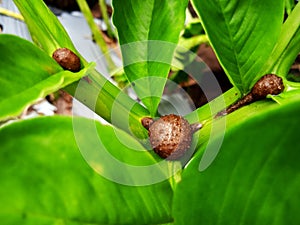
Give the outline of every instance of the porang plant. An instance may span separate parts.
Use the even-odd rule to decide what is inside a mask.
[[[287,79],[289,69],[300,51],[300,5],[281,0],[250,1],[246,0],[196,0],[192,1],[208,39],[233,87],[205,105],[183,116],[191,124],[198,124],[202,128],[194,133],[189,149],[183,157],[175,160],[162,159],[153,152],[148,140],[148,132],[141,122],[144,118],[153,119],[160,116],[158,109],[171,67],[186,71],[195,78],[204,92],[211,86],[218,90],[218,84],[212,74],[210,81],[205,83],[201,78],[201,66],[194,68],[189,60],[197,57],[190,52],[189,59],[175,57],[175,52],[184,52],[178,44],[180,33],[184,27],[187,0],[175,0],[113,1],[113,22],[116,27],[123,61],[123,69],[130,84],[141,102],[134,100],[94,69],[95,63],[86,61],[75,48],[61,24],[41,0],[30,1],[14,0],[24,18],[35,44],[12,35],[0,34],[0,84],[0,119],[2,123],[0,130],[1,149],[0,178],[1,224],[225,224],[299,224],[300,181],[299,160],[300,84]],[[62,88],[93,110],[109,123],[105,125],[92,119],[60,116],[43,117],[6,123],[9,119],[16,118],[28,105]],[[285,86],[275,96],[267,93],[265,97],[229,113],[221,113],[225,108],[247,95],[255,84],[266,74],[276,74]],[[80,58],[80,71],[74,72],[63,69],[52,57],[53,52],[60,48],[68,48]],[[284,19],[285,11],[289,15]]]

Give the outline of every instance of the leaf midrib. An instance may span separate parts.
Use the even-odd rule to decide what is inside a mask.
[[[245,92],[245,88],[244,88],[242,79],[241,74],[241,67],[238,58],[238,54],[236,50],[236,48],[234,48],[234,40],[233,36],[234,36],[231,31],[229,24],[229,21],[225,15],[224,11],[225,7],[223,6],[222,5],[220,1],[217,2],[221,10],[223,18],[224,18],[225,24],[228,31],[230,41],[231,45],[230,47],[232,50],[234,57],[235,65],[237,65],[237,67],[239,74],[237,74],[239,79],[239,83],[234,82],[236,83],[235,84],[238,88],[240,91],[242,87],[243,93]],[[235,14],[234,12],[233,15]],[[249,0],[251,1],[253,0]]]

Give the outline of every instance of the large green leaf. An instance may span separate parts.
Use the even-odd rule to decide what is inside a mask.
[[[201,18],[205,30],[220,62],[231,81],[242,93],[247,93],[253,80],[257,76],[262,76],[265,74],[258,74],[261,68],[269,56],[278,38],[281,29],[284,9],[284,5],[282,0],[267,0],[263,1],[257,0],[201,0],[192,0],[195,8]]]
[[[0,90],[0,121],[19,115],[25,107],[44,97],[48,94],[52,93],[77,80],[84,76],[88,72],[89,66],[77,73],[73,73],[62,69],[57,62],[56,62],[43,51],[28,41],[12,35],[0,34],[0,48],[1,52],[0,59],[0,84],[2,88]]]
[[[300,223],[299,209],[300,189],[300,166],[299,161],[300,155],[298,137],[300,131],[299,124],[300,102],[299,97],[280,105],[266,100],[251,105],[227,116],[228,123],[224,139],[219,152],[213,162],[207,168],[202,165],[206,143],[201,144],[199,151],[183,171],[182,180],[176,188],[173,211],[176,224],[202,224],[225,224],[296,224]],[[220,131],[218,135],[211,136],[212,142],[218,142],[223,135]]]
[[[155,115],[167,79],[168,73],[170,69],[172,57],[179,38],[179,34],[183,27],[185,18],[185,11],[188,1],[166,0],[150,0],[140,1],[130,0],[126,1],[118,0],[113,0],[114,11],[113,20],[118,32],[119,40],[121,47],[125,72],[127,77],[132,84],[138,96],[146,106],[152,115]]]
[[[118,160],[134,165],[141,165],[141,162],[155,163],[152,157],[140,144],[125,133],[110,126],[106,126],[92,120],[82,118],[60,117],[42,117],[29,120],[15,122],[0,128],[0,139],[1,143],[0,156],[0,200],[1,204],[0,215],[2,225],[27,224],[111,224],[162,224],[172,221],[171,212],[172,191],[168,182],[166,181],[146,186],[127,186],[110,181],[97,173],[88,165],[81,154],[82,150],[77,144],[81,147],[83,143],[97,150],[100,155],[107,151],[116,156]],[[132,185],[139,183],[140,179],[149,179],[153,176],[162,174],[162,170],[158,165],[154,165],[147,173],[131,173],[128,169],[120,170],[116,168],[107,168],[108,164],[103,158],[102,161],[94,161],[93,168],[101,172],[132,181]],[[97,145],[92,145],[101,139],[107,149],[97,149]],[[89,129],[79,130],[76,134],[74,123]],[[127,147],[121,144],[122,137],[127,142]],[[100,135],[95,139],[91,139],[95,134]],[[140,148],[138,153],[133,148]]]

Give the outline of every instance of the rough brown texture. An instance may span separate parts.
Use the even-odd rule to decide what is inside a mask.
[[[254,99],[257,100],[265,98],[268,94],[273,95],[277,95],[283,91],[284,89],[284,85],[281,77],[277,77],[279,76],[272,74],[268,74],[259,79],[253,87],[251,91],[251,93]]]
[[[144,117],[141,122],[144,127],[148,130],[150,126],[154,121],[152,118],[148,117]]]
[[[251,90],[251,92],[246,95],[238,101],[227,108],[216,115],[216,117],[223,116],[235,111],[236,110],[255,101],[260,100],[266,98],[267,95],[277,95],[281,93],[284,89],[284,86],[282,78],[276,75],[272,74],[267,74],[260,78],[255,84]]]
[[[73,52],[70,50],[66,48],[59,48],[53,53],[52,58],[61,66],[66,70],[72,71],[73,72],[77,72],[80,70],[81,66],[80,60],[78,56]]]
[[[190,125],[189,122],[182,117],[174,114],[163,116],[158,119],[154,121],[154,120],[148,117],[143,118],[142,123],[145,128],[148,129],[149,135],[150,143],[153,149],[159,156],[168,160],[175,160],[183,156],[190,147],[192,140],[193,133],[201,128],[201,124],[196,124]]]

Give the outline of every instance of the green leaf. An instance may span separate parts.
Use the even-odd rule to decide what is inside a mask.
[[[284,92],[279,95],[275,96],[270,96],[270,98],[271,98],[275,101],[280,104],[284,104],[288,102],[291,102],[300,98],[300,86],[299,84],[298,88],[295,88],[288,91]]]
[[[267,60],[277,40],[281,29],[283,17],[284,7],[282,0],[268,0],[264,1],[256,0],[251,1],[247,0],[192,0],[195,8],[201,18],[204,28],[210,40],[212,46],[219,60],[231,82],[239,89],[242,94],[247,93],[251,87],[252,82],[256,76],[262,76],[265,74],[258,74],[266,60]]]
[[[176,224],[199,224],[225,224],[279,224],[300,224],[299,212],[300,186],[299,162],[300,154],[300,145],[298,141],[299,125],[300,102],[299,97],[282,106],[270,101],[258,102],[247,107],[252,109],[252,114],[245,114],[246,107],[227,116],[227,128],[222,145],[214,161],[206,168],[201,167],[206,144],[202,144],[195,156],[183,171],[181,183],[176,187],[173,212]],[[215,142],[223,135],[220,133],[210,138]],[[239,121],[232,125],[233,120]],[[239,120],[238,113],[243,119]]]
[[[79,56],[79,54],[75,48],[65,29],[56,17],[45,4],[42,0],[30,1],[14,0],[14,2],[18,8],[24,18],[32,37],[33,41],[45,51],[48,55],[52,55],[52,54],[57,48],[64,47],[68,48],[74,52]],[[81,56],[82,61],[85,65],[85,63]]]
[[[295,0],[285,0],[285,8],[287,15],[291,15],[290,14],[292,10],[295,6],[296,3]]]
[[[300,12],[300,5],[298,3],[283,25],[278,41],[268,59],[264,65],[261,72],[262,74],[273,73],[285,77],[288,73],[292,64],[293,64],[296,58],[300,51],[300,16],[299,18]],[[257,76],[257,80],[259,79]]]
[[[1,208],[0,212],[1,224],[5,225],[24,224],[120,224],[162,224],[172,221],[171,212],[172,191],[168,182],[166,181],[146,186],[128,186],[113,182],[100,175],[101,171],[138,183],[140,178],[145,180],[162,173],[161,168],[156,164],[146,173],[131,173],[129,169],[120,170],[108,168],[108,163],[103,159],[99,161],[94,161],[93,169],[88,165],[81,148],[83,144],[91,147],[91,143],[99,143],[94,148],[101,142],[105,143],[106,149],[97,149],[100,156],[107,151],[113,154],[118,154],[118,160],[134,164],[141,165],[141,161],[149,163],[156,163],[148,152],[143,150],[142,146],[135,140],[125,133],[110,126],[106,126],[92,120],[82,118],[60,117],[41,117],[34,119],[16,122],[0,128],[0,139],[1,143],[0,158],[0,177],[1,183],[0,190]],[[74,130],[74,124],[87,128],[86,130]],[[139,147],[141,151],[137,153],[132,147]],[[125,139],[127,147],[120,143]],[[92,139],[96,134],[98,138]],[[116,139],[117,136],[124,139]]]
[[[77,73],[73,73],[69,71],[63,71],[59,64],[40,49],[28,41],[12,35],[0,34],[0,47],[1,51],[0,60],[0,84],[2,88],[0,90],[0,121],[5,120],[18,115],[29,105],[51,93],[56,91],[84,76],[90,68],[91,65]]]
[[[185,18],[185,11],[188,1],[166,0],[161,1],[157,0],[136,1],[132,0],[127,1],[117,0],[113,1],[114,12],[113,19],[114,23],[117,28],[123,58],[124,68],[127,77],[132,84],[135,91],[152,115],[155,115],[157,110],[170,68],[173,54],[179,38],[179,34],[183,27]]]
[[[110,82],[107,78],[94,69],[87,76],[85,80],[68,85],[65,89],[69,93],[103,118],[117,126],[138,136],[146,136],[146,132],[144,128],[140,123],[140,119],[145,116],[149,116],[149,112],[143,107],[124,93]],[[57,47],[67,47],[76,53],[81,59],[81,63],[86,67],[88,64],[85,59],[77,52],[63,27],[55,15],[47,7],[42,0],[26,1],[14,0],[17,6],[24,17],[33,38],[50,56]],[[113,117],[119,117],[116,122],[112,122]],[[112,112],[115,107],[115,112]]]

